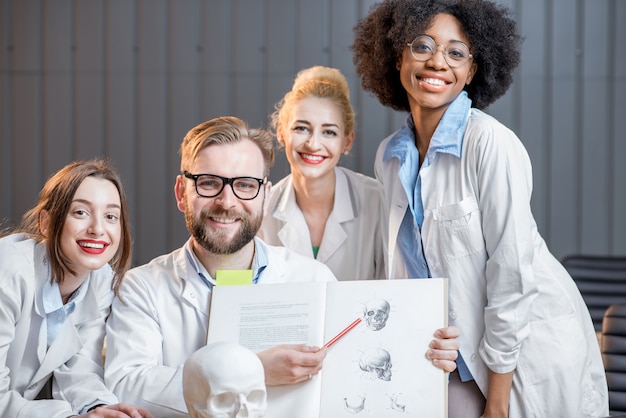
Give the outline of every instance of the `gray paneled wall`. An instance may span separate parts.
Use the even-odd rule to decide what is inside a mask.
[[[288,89],[298,69],[317,64],[339,67],[349,79],[357,115],[357,142],[351,154],[342,163],[370,175],[377,142],[401,125],[405,116],[381,107],[372,96],[360,90],[349,49],[354,22],[367,11],[374,0],[0,0],[0,217],[6,226],[16,223],[24,211],[32,206],[47,176],[72,160],[102,155],[111,156],[123,177],[129,193],[135,241],[135,263],[142,263],[181,244],[187,237],[182,215],[176,208],[172,189],[179,165],[178,144],[186,132],[198,122],[221,115],[234,114],[254,125],[266,125],[274,105]],[[535,167],[533,205],[539,227],[557,257],[574,252],[597,254],[626,254],[626,140],[623,128],[626,112],[626,0],[500,0],[513,9],[525,40],[520,68],[510,92],[488,110],[515,131],[527,146]],[[289,171],[281,154],[271,176],[276,181]]]

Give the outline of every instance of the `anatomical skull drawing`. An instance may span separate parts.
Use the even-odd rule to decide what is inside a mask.
[[[390,381],[392,374],[391,370],[392,366],[391,358],[390,354],[386,350],[377,348],[366,351],[362,354],[359,360],[359,366],[363,371],[371,373],[373,377],[386,381]]]
[[[371,299],[364,305],[363,312],[366,325],[370,330],[377,331],[384,328],[389,317],[390,309],[390,305],[385,299]]]

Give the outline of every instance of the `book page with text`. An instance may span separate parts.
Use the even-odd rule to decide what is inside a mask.
[[[215,287],[213,291],[207,340],[208,344],[219,341],[236,342],[256,352],[281,344],[302,344],[322,346],[323,338],[326,286],[324,282],[298,283]],[[265,418],[281,418],[292,416],[297,411],[298,418],[318,418],[321,381],[319,375],[306,382],[293,385],[268,387],[268,409]]]

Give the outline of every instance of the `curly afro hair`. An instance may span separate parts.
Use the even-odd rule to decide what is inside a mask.
[[[363,88],[373,93],[383,105],[402,111],[410,111],[407,94],[402,85],[396,63],[404,48],[417,34],[424,33],[430,26],[435,16],[441,13],[450,14],[458,19],[471,46],[474,61],[477,65],[477,71],[471,83],[464,87],[475,108],[483,109],[503,95],[509,88],[513,80],[513,72],[519,63],[521,38],[517,33],[516,26],[509,9],[487,0],[385,0],[372,6],[367,15],[354,26],[355,38],[350,48],[354,52],[353,60]]]

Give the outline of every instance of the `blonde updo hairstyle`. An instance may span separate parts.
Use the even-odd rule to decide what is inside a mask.
[[[285,132],[293,107],[304,98],[313,97],[330,99],[339,107],[345,128],[344,135],[348,135],[354,131],[355,119],[354,111],[350,102],[350,95],[347,80],[338,69],[322,66],[314,66],[300,71],[296,77],[292,88],[275,107],[275,111],[271,116],[271,127],[280,145],[284,145]]]

